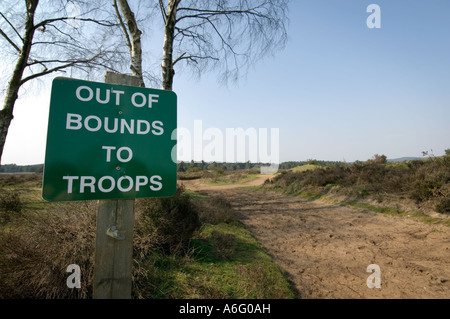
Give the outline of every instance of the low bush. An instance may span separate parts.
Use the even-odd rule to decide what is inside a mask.
[[[204,224],[209,224],[216,225],[222,223],[230,223],[234,222],[238,220],[236,213],[232,208],[231,203],[223,196],[218,195],[214,196],[208,200],[198,200],[194,202],[196,206],[199,214],[200,221]]]
[[[450,198],[447,197],[440,200],[438,204],[436,206],[436,211],[443,214],[450,214]]]
[[[93,266],[93,258],[95,246],[95,206],[74,203],[70,205],[65,204],[45,213],[39,212],[27,212],[26,216],[16,218],[10,222],[12,223],[9,231],[0,233],[0,287],[0,298],[38,298],[53,299],[90,298],[92,294]],[[67,268],[71,264],[76,264],[80,266],[81,274],[81,289],[71,289],[67,287],[66,281],[70,273],[66,272]]]
[[[195,231],[199,229],[200,225],[199,217],[196,209],[190,200],[189,196],[184,190],[184,186],[178,186],[176,193],[173,197],[161,198],[149,198],[141,200],[139,204],[140,210],[136,224],[136,232],[144,246],[159,248],[166,252],[174,252],[180,249],[186,248]]]
[[[7,213],[19,213],[22,211],[23,207],[23,203],[17,191],[11,191],[3,190],[0,194],[0,211]]]

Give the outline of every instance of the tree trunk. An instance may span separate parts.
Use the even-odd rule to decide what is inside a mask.
[[[23,45],[7,89],[6,95],[3,108],[0,112],[0,164],[8,130],[13,117],[13,111],[15,103],[18,97],[18,93],[21,85],[22,85],[22,78],[25,67],[26,68],[31,49],[35,29],[34,28],[34,16],[39,0],[26,0],[27,12],[25,27],[25,33],[23,37]]]
[[[166,20],[164,41],[163,48],[162,71],[163,78],[162,85],[163,90],[173,90],[173,78],[175,73],[173,67],[173,44],[175,31],[176,17],[176,13],[178,5],[180,2],[180,0],[169,0]]]
[[[131,63],[130,68],[133,75],[138,77],[141,83],[140,86],[144,87],[143,75],[142,66],[142,55],[141,36],[142,32],[139,30],[134,14],[130,8],[127,0],[117,0],[118,3],[126,21],[131,39],[130,43],[131,45],[130,51],[131,59]]]

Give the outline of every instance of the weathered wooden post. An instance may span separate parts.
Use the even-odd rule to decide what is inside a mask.
[[[95,261],[93,295],[95,299],[131,299],[132,273],[132,262],[134,215],[134,199],[120,199],[118,200],[99,200],[98,205],[96,236]],[[140,83],[139,78],[132,76],[110,72],[107,72],[105,76],[105,83],[132,86],[139,86]]]

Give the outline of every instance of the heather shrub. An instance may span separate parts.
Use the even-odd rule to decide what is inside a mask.
[[[0,283],[0,298],[43,298],[47,299],[60,298],[90,298],[92,294],[93,266],[93,257],[95,246],[95,206],[91,204],[74,203],[57,205],[55,209],[44,212],[27,212],[26,216],[20,216],[11,221],[10,230],[0,232]],[[66,272],[67,268],[71,264],[76,264],[80,266],[81,274],[81,288],[71,289],[67,287],[66,281],[70,273]]]
[[[195,231],[199,229],[200,223],[198,213],[189,196],[185,191],[183,186],[179,186],[174,196],[165,198],[147,198],[140,201],[139,206],[140,211],[136,223],[136,232],[142,242],[146,243],[149,247],[161,248],[164,252],[173,252],[179,249],[186,248]]]
[[[19,213],[22,211],[23,207],[23,203],[17,191],[14,191],[2,190],[0,194],[0,211],[4,213]]]
[[[217,195],[207,200],[199,200],[195,201],[195,205],[198,211],[200,220],[203,224],[209,224],[216,225],[222,223],[230,223],[234,222],[238,220],[236,213],[232,208],[231,204],[224,196]]]
[[[353,194],[359,197],[365,197],[371,194],[376,195],[378,199],[384,194],[397,195],[414,199],[419,203],[430,200],[437,201],[436,210],[440,212],[448,212],[448,192],[450,181],[450,156],[446,155],[441,157],[397,163],[387,163],[385,155],[376,155],[371,159],[365,162],[356,162],[352,164],[336,165],[298,172],[284,171],[269,182],[265,183],[265,187],[294,194],[309,191],[314,188],[316,192],[326,193],[334,186],[339,186],[339,190],[345,195]]]

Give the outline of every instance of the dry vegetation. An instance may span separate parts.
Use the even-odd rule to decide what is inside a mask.
[[[206,170],[197,167],[190,168],[184,172],[178,172],[178,180],[185,180],[202,179],[202,182],[209,184],[237,184],[247,182],[255,178],[260,173],[259,168],[236,170],[237,171],[230,170],[226,170],[219,168],[215,168],[211,170]]]
[[[420,160],[397,163],[387,163],[385,157],[376,155],[373,159],[366,162],[358,162],[351,164],[336,165],[296,172],[290,171],[285,171],[270,181],[266,182],[265,187],[276,190],[312,198],[326,197],[354,203],[356,202],[397,207],[401,210],[415,211],[430,215],[438,213],[444,216],[450,214],[450,155]]]
[[[279,269],[238,221],[229,203],[225,198],[187,191],[181,186],[173,198],[136,199],[136,213],[133,259],[134,261],[132,298],[249,298],[257,296],[263,298],[289,298],[293,296],[288,284]],[[40,197],[42,175],[36,174],[6,175],[0,175],[0,272],[0,298],[92,298],[92,292],[97,206],[95,201],[55,203],[44,202]],[[65,283],[69,275],[66,271],[70,263],[81,266],[81,289],[69,289]],[[278,285],[278,290],[265,290],[266,285]],[[262,275],[268,279],[254,281]],[[223,283],[220,278],[228,278]]]

